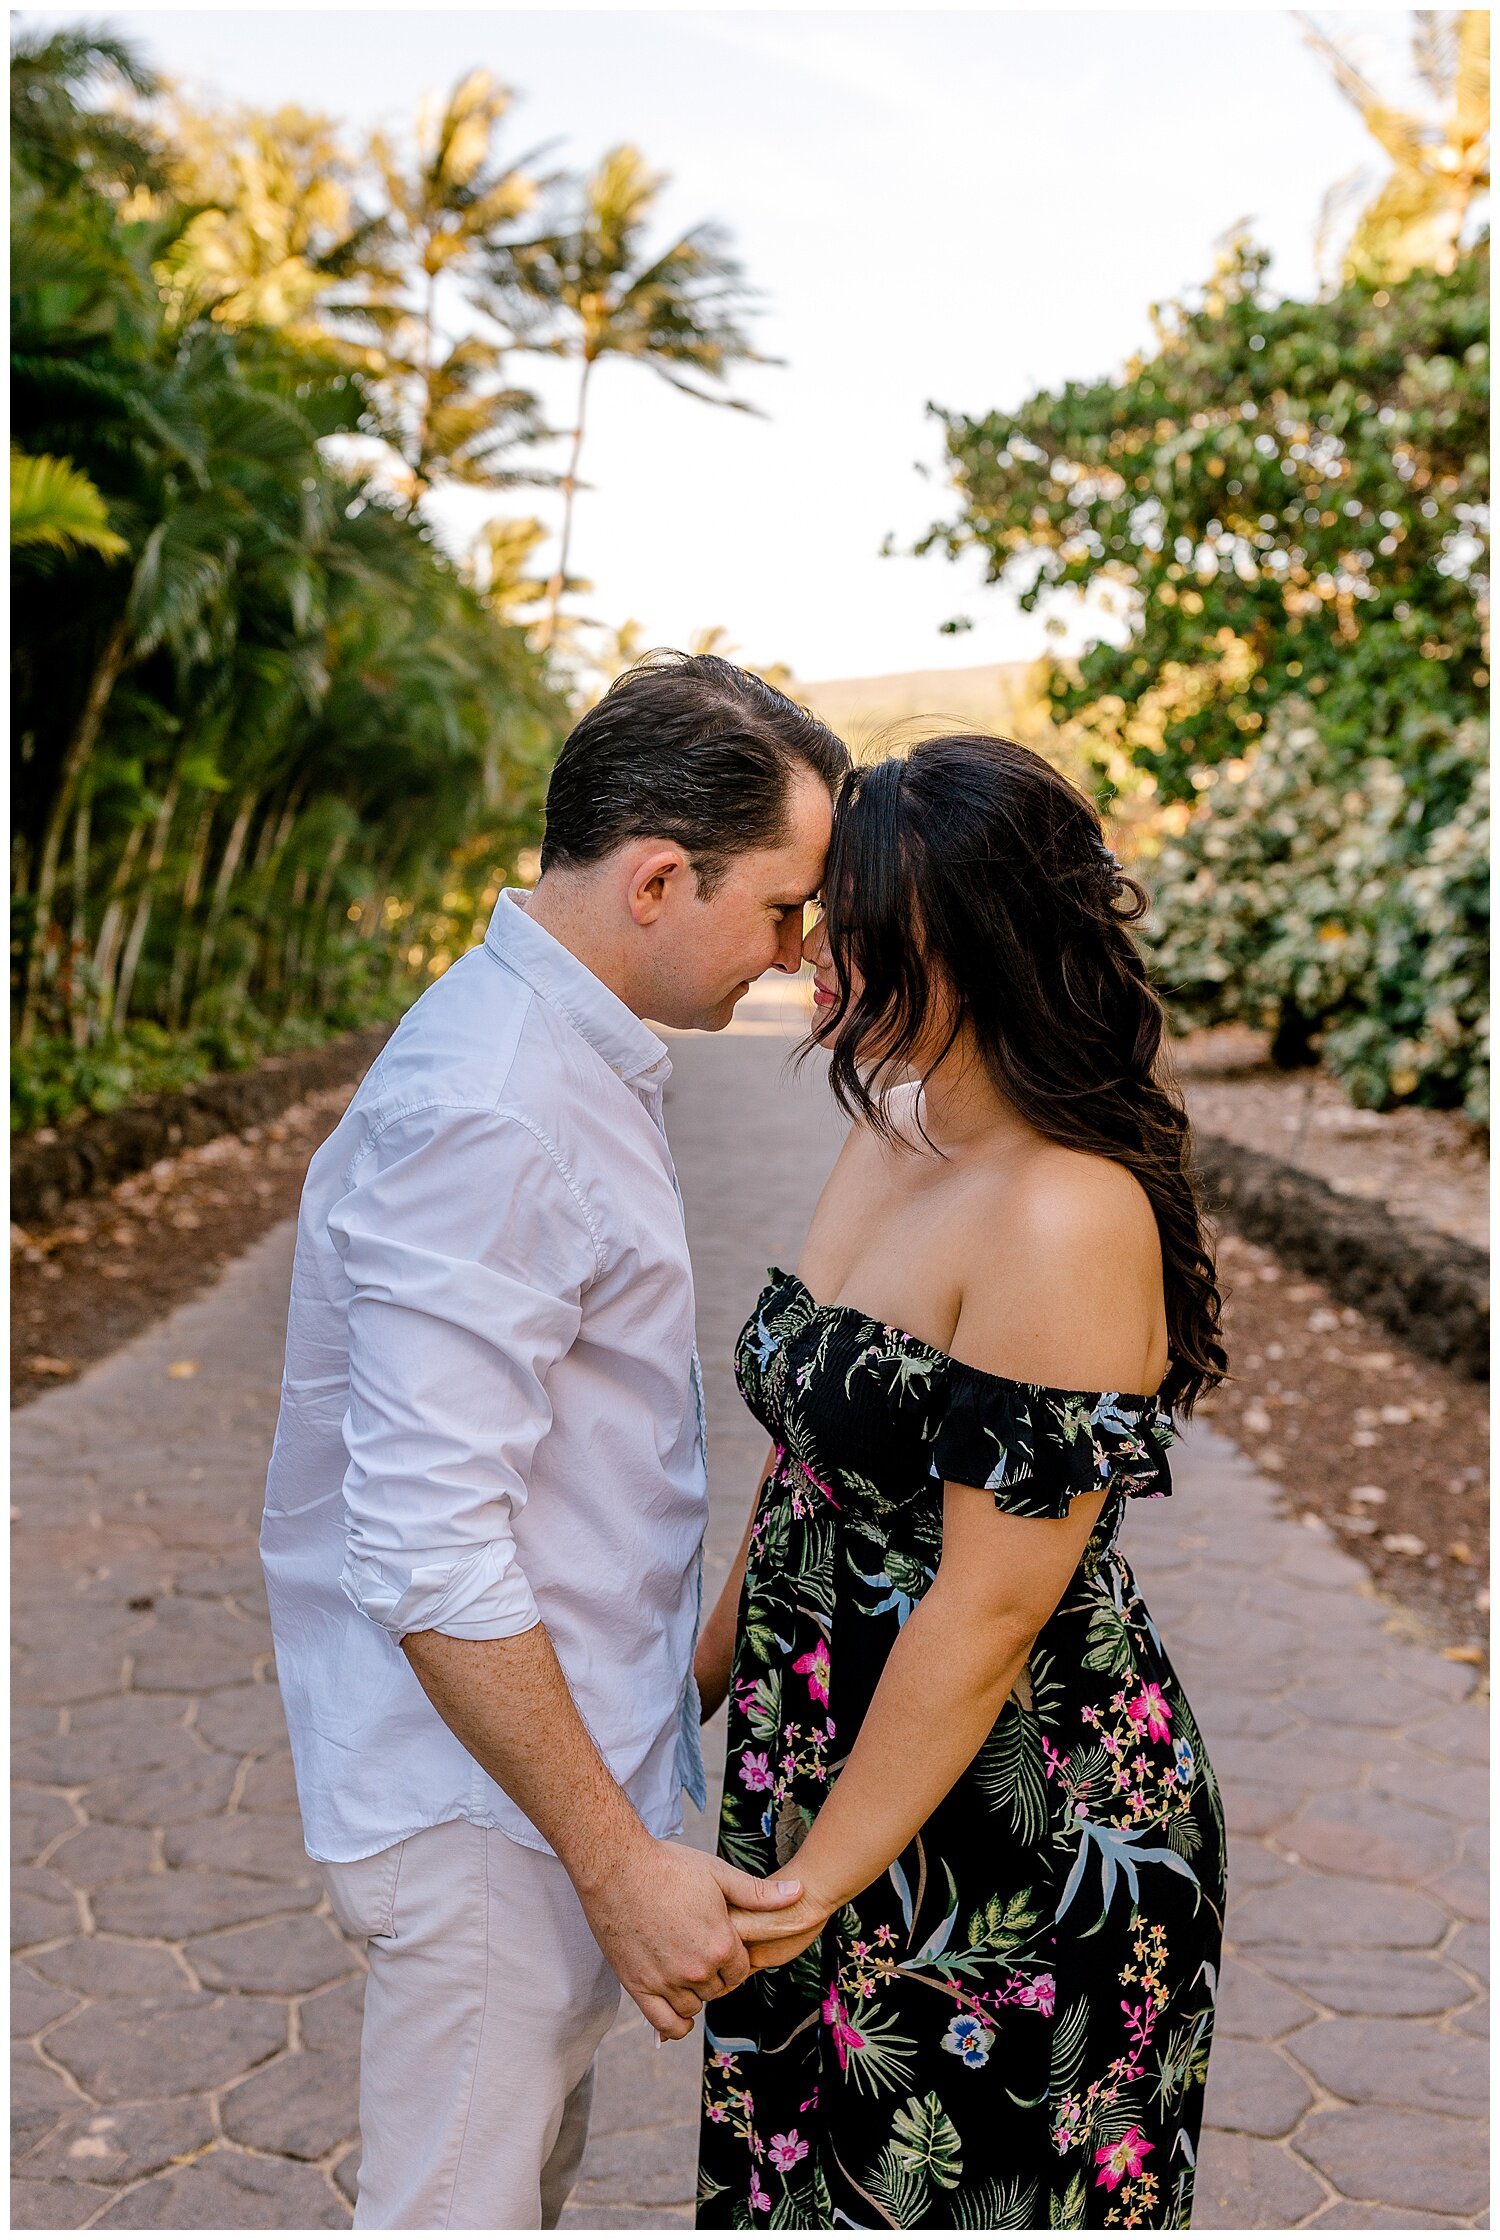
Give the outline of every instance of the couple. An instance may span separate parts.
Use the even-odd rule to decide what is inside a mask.
[[[1157,1067],[1162,1021],[1127,928],[1145,902],[1105,847],[1093,809],[1036,755],[1000,740],[955,736],[856,772],[831,732],[760,680],[718,659],[656,656],[624,675],[571,734],[552,773],[538,886],[501,895],[486,936],[409,1011],[309,1171],[299,1220],[283,1396],[261,1537],[306,1838],[343,1927],[367,1942],[358,2227],[524,2229],[556,2225],[585,2148],[593,2059],[626,1990],[663,2039],[706,2023],[699,2223],[703,2227],[1186,2226],[1213,2019],[1225,1847],[1218,1788],[1181,1689],[1117,1544],[1127,1497],[1165,1495],[1172,1419],[1223,1372],[1216,1286],[1186,1166],[1186,1119]],[[772,1442],[734,1572],[700,1626],[706,1462],[691,1269],[661,1107],[668,1055],[645,1021],[721,1029],[755,978],[809,961],[832,1089],[854,1122],[793,1273],[774,1268],[737,1344],[740,1389]],[[729,1757],[718,1859],[679,1844],[681,1790],[705,1801],[698,1727],[728,1697]]]

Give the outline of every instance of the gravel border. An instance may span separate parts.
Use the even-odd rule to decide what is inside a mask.
[[[241,1071],[211,1076],[181,1091],[18,1139],[13,1146],[10,1181],[11,1220],[24,1226],[56,1219],[68,1203],[97,1194],[185,1148],[266,1123],[306,1096],[362,1077],[389,1037],[391,1026],[348,1033],[310,1050],[271,1057]]]
[[[1489,1354],[1489,1257],[1469,1243],[1415,1221],[1395,1217],[1386,1205],[1342,1194],[1317,1177],[1276,1158],[1211,1134],[1194,1134],[1194,1162],[1210,1211],[1247,1237],[1322,1283],[1334,1297],[1374,1318],[1421,1353],[1476,1381],[1487,1381]]]

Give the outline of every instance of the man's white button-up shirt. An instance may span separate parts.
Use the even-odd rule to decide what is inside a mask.
[[[468,1639],[506,1638],[544,1621],[582,1715],[610,1770],[656,1836],[679,1831],[682,1789],[705,1801],[691,1663],[698,1622],[707,1491],[702,1398],[682,1204],[661,1119],[669,1057],[660,1039],[526,912],[524,893],[502,894],[486,936],[409,1011],[309,1170],[300,1210],[279,1418],[260,1540],[307,1845],[314,1857],[347,1862],[430,1826],[462,1817],[546,1850],[542,1836],[432,1709],[398,1644],[406,1632],[431,1629]]]

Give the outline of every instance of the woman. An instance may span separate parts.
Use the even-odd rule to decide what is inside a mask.
[[[773,1269],[736,1352],[741,1390],[774,1442],[739,1558],[699,1645],[704,1716],[730,1697],[722,1854],[761,1876],[794,1857],[803,1895],[791,1914],[734,1917],[757,1972],[707,2009],[700,2227],[1181,2227],[1188,2224],[1224,1905],[1224,1833],[1217,1785],[1183,1693],[1117,1544],[1127,1497],[1166,1495],[1172,1420],[1223,1374],[1218,1294],[1186,1165],[1187,1120],[1158,1071],[1162,1017],[1128,930],[1147,902],[1107,849],[1091,806],[1039,757],[1004,740],[952,736],[852,775],[836,815],[820,921],[806,946],[833,1090],[855,1123],[818,1205],[796,1275]]]

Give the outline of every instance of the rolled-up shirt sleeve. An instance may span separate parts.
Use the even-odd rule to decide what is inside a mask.
[[[349,1406],[345,1421],[346,1550],[340,1586],[356,1607],[395,1638],[426,1629],[469,1639],[506,1638],[534,1627],[540,1615],[517,1553],[515,1522],[525,1503],[533,1454],[551,1424],[547,1374],[578,1336],[584,1291],[599,1272],[597,1239],[585,1208],[555,1149],[528,1122],[505,1113],[438,1106],[390,1121],[364,1155],[329,1217],[329,1232],[348,1280]]]

